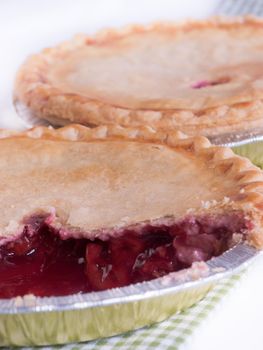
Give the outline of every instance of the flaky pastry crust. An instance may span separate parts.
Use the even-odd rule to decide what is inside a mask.
[[[0,151],[1,213],[0,232],[4,239],[20,234],[28,217],[41,213],[49,214],[48,222],[58,229],[62,237],[64,228],[74,236],[79,237],[85,235],[92,239],[117,234],[123,227],[134,227],[138,224],[153,223],[157,225],[180,219],[190,214],[195,215],[229,213],[234,211],[243,213],[253,224],[247,238],[255,247],[262,247],[263,174],[257,167],[253,166],[249,160],[235,155],[230,148],[213,146],[205,137],[189,137],[178,131],[169,132],[157,131],[149,127],[133,128],[125,128],[118,126],[103,126],[92,129],[78,125],[71,125],[57,130],[44,127],[39,127],[23,132],[17,132],[4,130],[0,132]]]
[[[209,20],[197,22],[192,21],[180,24],[164,23],[147,26],[133,26],[118,30],[109,29],[91,37],[81,35],[54,48],[47,49],[29,58],[19,71],[16,80],[14,96],[15,103],[21,103],[28,107],[36,117],[45,119],[56,125],[64,125],[75,122],[91,126],[103,124],[119,124],[123,126],[141,126],[146,124],[155,128],[164,129],[178,128],[190,135],[203,135],[210,136],[232,132],[239,132],[256,129],[262,126],[263,106],[262,102],[263,90],[260,45],[257,41],[263,34],[263,20],[249,17],[231,19],[227,18],[214,18]],[[73,89],[67,89],[65,84],[56,84],[57,80],[64,78],[65,72],[61,67],[66,59],[76,52],[81,52],[83,47],[91,50],[105,46],[110,49],[116,43],[124,41],[124,50],[121,46],[116,53],[119,58],[128,45],[136,45],[136,40],[148,35],[151,40],[160,33],[168,38],[175,36],[179,38],[183,35],[194,35],[207,31],[211,38],[216,36],[218,30],[218,43],[222,42],[223,57],[232,48],[226,47],[225,39],[220,37],[220,31],[232,33],[233,29],[241,44],[248,43],[255,52],[248,62],[239,62],[240,53],[237,48],[236,56],[232,58],[233,63],[227,62],[225,67],[220,63],[218,71],[214,66],[210,73],[210,77],[196,75],[193,82],[188,72],[183,70],[183,78],[179,80],[179,88],[174,97],[160,98],[155,99],[154,90],[152,99],[148,97],[143,98],[144,89],[138,92],[138,96],[134,95],[118,99],[118,95],[112,97],[106,93],[98,98],[93,94],[77,92]],[[122,80],[115,81],[108,87],[111,92],[115,86],[125,84],[125,74]],[[194,66],[194,59],[198,54],[196,47],[188,50],[194,50],[191,56],[191,65]],[[143,85],[147,77],[143,79],[142,74],[138,74],[134,79]],[[166,90],[165,79],[163,85],[158,82],[157,92]],[[160,56],[160,60],[164,59],[169,62],[177,60],[173,58]],[[60,73],[54,75],[51,71],[56,64]],[[211,55],[215,54],[217,59],[221,60],[221,54],[211,51]],[[135,43],[124,40],[135,37]],[[123,91],[129,90],[129,85],[123,85]],[[95,73],[95,82],[101,75]],[[114,68],[112,64],[105,74]],[[204,68],[211,60],[206,59]],[[99,88],[105,85],[103,79]],[[187,43],[183,43],[183,47],[187,47]],[[201,88],[207,84],[212,86]],[[207,78],[212,81],[201,80]],[[179,71],[180,67],[174,71]]]

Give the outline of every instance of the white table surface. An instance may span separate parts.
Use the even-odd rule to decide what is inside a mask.
[[[13,128],[22,128],[26,126],[17,116],[12,105],[12,85],[17,68],[28,55],[38,51],[42,48],[54,45],[62,40],[68,39],[78,32],[91,33],[99,29],[111,26],[120,26],[132,23],[148,23],[152,21],[191,18],[202,18],[213,12],[218,0],[185,0],[181,1],[171,0],[77,0],[0,0],[0,45],[1,49],[0,60],[0,127]],[[183,348],[189,350],[220,350],[225,349],[252,350],[263,350],[263,324],[262,320],[263,306],[263,256],[251,267],[249,273],[245,275],[240,284],[229,293],[222,302],[198,328],[188,343]]]

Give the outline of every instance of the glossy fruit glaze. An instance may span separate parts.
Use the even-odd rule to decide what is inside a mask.
[[[154,227],[150,225],[143,227],[140,234],[128,229],[123,230],[121,237],[113,237],[106,241],[82,239],[63,239],[51,228],[46,224],[41,224],[26,226],[23,233],[19,238],[0,247],[0,298],[7,298],[29,294],[33,294],[37,296],[59,296],[77,293],[103,290],[149,280],[189,267],[196,261],[205,261],[220,254],[227,249],[233,232],[242,232],[245,228],[244,219],[228,217],[230,218],[213,219],[207,218],[200,220],[189,218],[174,225]]]

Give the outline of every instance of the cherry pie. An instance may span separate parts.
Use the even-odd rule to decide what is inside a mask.
[[[0,131],[0,208],[1,212],[0,227],[0,299],[29,294],[40,296],[69,295],[74,293],[104,290],[149,280],[190,267],[194,262],[205,261],[220,254],[238,242],[245,241],[259,248],[263,246],[262,229],[263,187],[263,173],[246,159],[234,155],[230,149],[212,146],[205,137],[190,138],[179,132],[157,132],[148,127],[125,129],[119,126],[103,126],[92,129],[78,125],[71,125],[57,130],[41,127],[24,132]]]
[[[15,101],[27,106],[35,116],[45,119],[54,124],[61,125],[76,122],[90,126],[115,123],[125,126],[137,126],[148,125],[158,129],[166,129],[177,128],[190,135],[200,135],[213,136],[226,133],[258,129],[263,124],[263,22],[259,19],[247,17],[231,19],[214,18],[210,20],[180,24],[158,24],[146,27],[142,26],[135,26],[119,30],[107,30],[93,37],[79,36],[72,40],[33,56],[21,67],[17,77],[14,96]]]

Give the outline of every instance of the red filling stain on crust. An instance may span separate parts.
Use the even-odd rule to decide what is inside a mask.
[[[225,84],[231,81],[229,77],[223,77],[215,80],[210,81],[208,80],[202,80],[194,83],[191,87],[191,88],[195,89],[199,89],[203,88],[208,87],[219,85]]]
[[[193,262],[206,260],[219,255],[228,248],[233,234],[237,232],[245,232],[249,225],[240,214],[235,213],[216,218],[211,216],[199,218],[189,217],[180,222],[169,226],[163,225],[157,227],[149,225],[142,227],[140,234],[130,229],[124,229],[121,236],[111,238],[106,241],[68,238],[63,240],[56,231],[49,226],[44,218],[32,217],[25,227],[22,235],[17,239],[0,246],[0,298],[7,298],[32,294],[39,296],[59,296],[85,292],[96,291],[125,286],[135,283],[150,280],[191,266]]]

